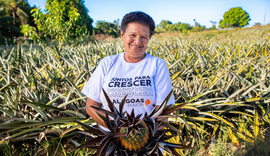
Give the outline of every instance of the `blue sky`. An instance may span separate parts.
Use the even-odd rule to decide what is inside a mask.
[[[90,17],[94,20],[93,27],[97,21],[100,20],[111,22],[118,19],[121,21],[123,16],[127,13],[133,11],[142,11],[150,15],[154,20],[157,26],[162,20],[169,20],[173,23],[181,22],[184,23],[188,23],[194,26],[194,18],[199,23],[206,26],[208,28],[213,25],[209,21],[214,21],[219,22],[219,20],[223,18],[224,13],[233,7],[241,7],[249,13],[251,20],[248,26],[252,26],[258,22],[262,24],[264,23],[264,16],[265,18],[265,24],[270,23],[270,0],[85,0],[85,5],[89,11],[88,13]],[[45,4],[46,0],[27,0],[31,6],[38,5],[43,11],[45,8]]]

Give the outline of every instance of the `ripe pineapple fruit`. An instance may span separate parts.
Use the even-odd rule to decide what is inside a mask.
[[[127,149],[131,151],[133,150],[136,151],[140,150],[143,147],[147,144],[149,137],[149,129],[146,123],[142,121],[138,124],[142,124],[144,128],[139,128],[139,130],[140,132],[133,130],[132,130],[128,136],[120,137],[120,141],[123,146]],[[128,128],[121,128],[120,133],[125,134],[127,134]]]

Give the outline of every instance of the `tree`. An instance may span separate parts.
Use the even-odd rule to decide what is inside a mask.
[[[175,31],[181,31],[181,27],[182,23],[180,22],[178,22],[174,24],[173,23]]]
[[[216,23],[218,22],[214,21],[210,21],[210,22],[212,25],[213,26],[209,29],[211,30],[215,30],[216,28]]]
[[[166,29],[166,27],[168,24],[172,24],[172,22],[168,20],[162,20],[158,26],[163,29]]]
[[[116,37],[115,38],[120,36],[119,22],[120,21],[116,22],[118,21],[114,21],[114,23],[112,23],[104,21],[97,21],[96,26],[96,33],[107,34],[111,35],[112,37]]]
[[[166,25],[166,27],[165,28],[161,28],[159,25],[156,29],[157,32],[169,31],[171,32],[175,31],[185,33],[189,32],[192,28],[190,24],[178,22],[174,24],[173,25],[170,21],[166,21],[164,20],[159,24],[162,26]]]
[[[190,31],[192,28],[193,27],[189,24],[187,23],[183,23],[179,26],[181,27],[179,28],[182,33],[186,33]]]
[[[0,38],[4,37],[2,36],[7,36],[12,37],[12,36],[9,30],[12,29],[12,32],[16,31],[17,30],[19,29],[11,24],[10,23],[12,22],[8,22],[13,20],[13,17],[8,15],[8,13],[3,6],[3,4],[2,6],[0,2]]]
[[[221,19],[219,22],[219,28],[230,28],[243,27],[249,24],[248,22],[251,20],[249,14],[244,10],[240,7],[234,7],[236,8],[232,8],[224,14],[223,17],[225,19]]]
[[[198,22],[195,21],[195,25],[196,26],[192,27],[191,31],[194,32],[200,32],[205,30],[207,28],[205,26],[201,26]]]
[[[91,34],[92,36],[93,29],[93,25],[92,27],[93,20],[88,14],[88,9],[85,7],[84,2],[86,1],[82,0],[56,0],[59,2],[64,3],[66,8],[67,8],[64,13],[64,20],[69,20],[68,17],[69,8],[72,7],[76,8],[80,15],[78,19],[75,24],[79,27],[85,27],[87,28],[87,32]],[[47,5],[52,5],[52,2],[55,0],[47,0]],[[75,28],[74,31],[76,31]]]
[[[261,23],[258,22],[253,25],[257,27],[261,26]]]
[[[16,20],[15,22],[16,14],[19,17],[21,24],[26,24],[27,22],[28,16],[26,12],[21,8],[24,7],[29,7],[28,3],[26,2],[28,1],[22,0],[0,0],[1,5],[10,13],[12,14],[13,19],[13,23],[14,27],[15,25]]]
[[[3,36],[12,38],[13,37],[15,33],[20,33],[20,32],[19,28],[13,25],[12,26],[13,17],[8,15],[6,11],[5,10],[1,10],[0,13],[0,38],[4,37]]]
[[[175,24],[167,24],[165,28],[167,32],[168,31],[171,32],[176,31],[176,29],[174,25]]]
[[[39,8],[34,8],[31,12],[34,18],[34,20],[38,30],[34,27],[27,25],[22,25],[21,30],[24,35],[32,37],[34,39],[38,39],[38,40],[42,37],[46,37],[48,36],[53,39],[55,39],[59,41],[59,49],[61,49],[62,44],[66,41],[73,38],[81,35],[86,33],[86,28],[78,25],[76,23],[79,18],[80,15],[78,11],[75,7],[71,6],[70,7],[66,6],[65,2],[60,2],[57,0],[53,0],[50,4],[50,6],[47,2],[46,9],[46,14],[43,14]],[[68,9],[68,13],[66,17],[66,12]],[[41,35],[40,37],[38,34],[39,32]]]
[[[7,37],[12,37],[21,35],[20,34],[20,28],[19,30],[20,25],[28,23],[30,21],[29,16],[30,18],[30,12],[31,8],[29,4],[28,4],[26,0],[0,0],[0,28],[1,34],[2,34]]]

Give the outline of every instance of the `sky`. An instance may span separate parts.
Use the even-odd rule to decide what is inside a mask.
[[[168,20],[174,23],[180,22],[183,23],[188,23],[194,27],[194,19],[201,25],[208,28],[212,26],[211,21],[216,21],[217,23],[222,19],[225,12],[234,7],[242,7],[242,9],[249,13],[251,19],[248,26],[253,26],[255,23],[268,24],[270,23],[270,0],[85,0],[85,5],[89,12],[88,13],[90,17],[94,20],[93,25],[95,27],[96,22],[100,20],[104,21],[111,22],[118,19],[121,21],[124,15],[130,12],[135,11],[142,11],[150,15],[154,19],[156,26],[163,20]],[[41,8],[41,10],[45,10],[46,0],[28,0],[29,6],[36,6]]]

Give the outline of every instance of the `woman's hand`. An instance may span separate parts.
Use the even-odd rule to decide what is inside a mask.
[[[100,109],[101,105],[101,104],[89,98],[87,98],[86,107],[86,111],[89,116],[91,116],[94,121],[95,121],[100,125],[104,127],[107,127],[103,120],[101,119],[97,113],[97,110],[89,106],[99,107]],[[105,114],[101,112],[98,113],[102,115],[105,116]]]

